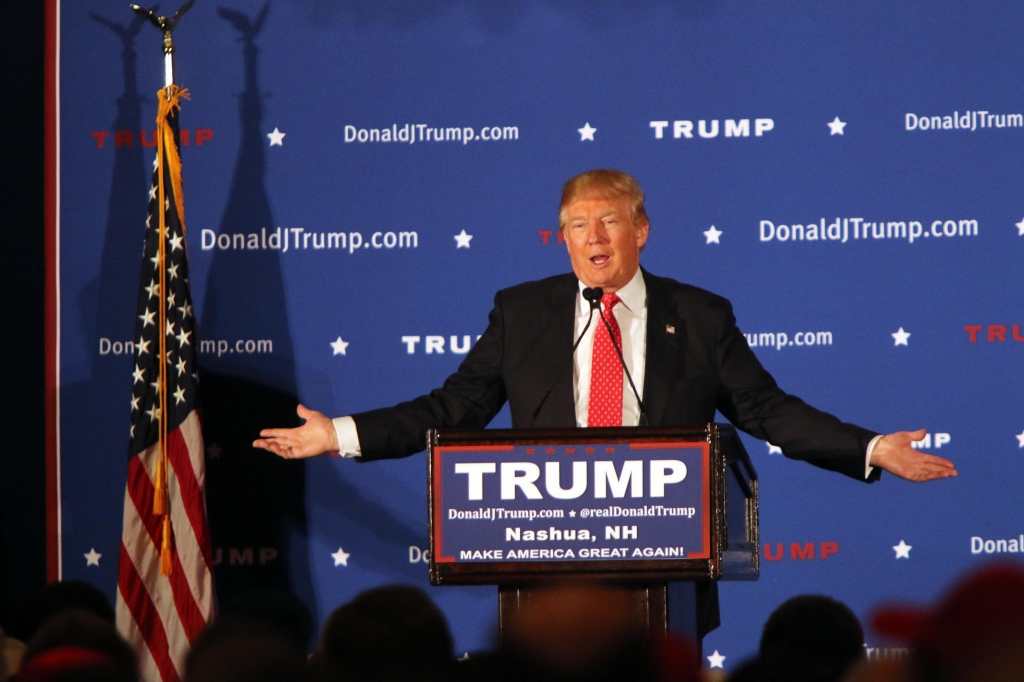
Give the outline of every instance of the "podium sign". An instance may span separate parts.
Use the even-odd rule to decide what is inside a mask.
[[[478,445],[436,447],[434,469],[436,497],[434,525],[437,535],[435,562],[446,562],[642,560],[652,558],[708,558],[710,549],[708,469],[709,443],[677,442],[657,443],[618,443],[592,442],[569,445]]]
[[[542,581],[560,575],[618,581],[719,578],[726,527],[725,498],[726,459],[719,447],[716,425],[694,428],[655,428],[433,432],[429,436],[431,579],[434,584],[519,583]]]

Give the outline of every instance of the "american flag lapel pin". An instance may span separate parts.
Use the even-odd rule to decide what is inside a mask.
[[[674,335],[676,330],[674,326],[672,325],[666,325],[666,333]]]

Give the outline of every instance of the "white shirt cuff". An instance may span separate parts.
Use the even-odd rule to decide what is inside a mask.
[[[335,430],[338,444],[338,451],[341,456],[348,458],[361,456],[361,450],[356,425],[353,418],[349,416],[332,419]],[[869,454],[871,447],[869,446]]]
[[[873,468],[871,465],[871,458],[874,450],[877,444],[883,437],[881,434],[874,437],[869,443],[866,450],[865,469],[865,480],[871,475]]]

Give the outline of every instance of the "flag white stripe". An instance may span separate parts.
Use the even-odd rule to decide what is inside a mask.
[[[170,582],[167,576],[160,575],[160,550],[152,542],[130,496],[126,494],[123,533],[123,540],[128,554],[137,571],[163,625],[166,635],[171,658],[179,672],[179,678],[184,670],[184,662],[190,648],[190,643],[178,615]]]
[[[169,466],[168,479],[168,492],[170,500],[170,513],[175,542],[175,547],[193,597],[202,614],[208,618],[211,614],[209,608],[212,604],[212,576],[201,549],[198,537],[184,506],[177,476],[173,466]],[[195,418],[194,411],[189,419]]]
[[[124,600],[119,589],[116,596],[117,629],[125,638],[137,655],[139,663],[140,681],[145,682],[161,682],[161,677],[155,660],[143,636],[136,623],[131,610]]]
[[[203,496],[204,507],[205,509],[205,454],[200,422],[196,411],[194,409],[185,420],[180,424],[179,428],[188,448],[193,471]]]

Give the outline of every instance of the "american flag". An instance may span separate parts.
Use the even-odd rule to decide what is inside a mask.
[[[136,326],[129,455],[116,609],[118,629],[136,649],[144,681],[176,682],[183,676],[185,659],[191,646],[213,614],[214,595],[211,571],[211,544],[206,514],[204,450],[198,406],[197,342],[196,323],[191,302],[181,194],[181,167],[178,152],[177,105],[184,92],[173,86],[159,92],[158,143],[149,203]]]

